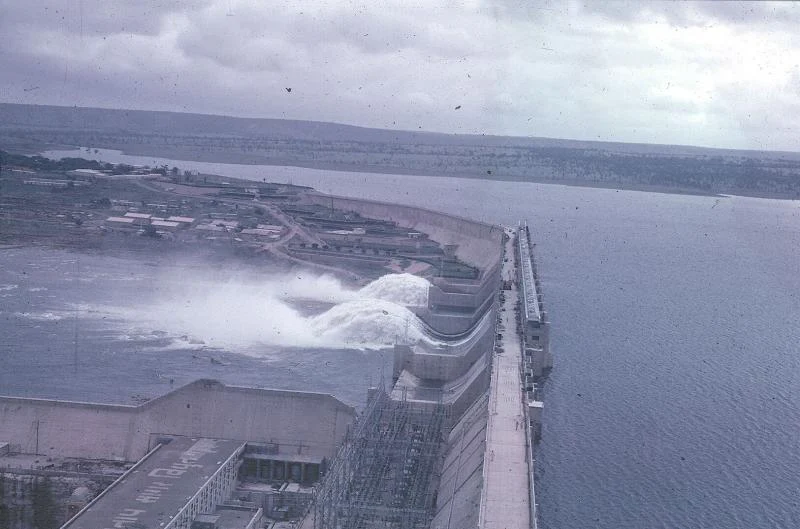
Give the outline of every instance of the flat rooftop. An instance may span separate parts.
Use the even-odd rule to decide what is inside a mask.
[[[127,526],[144,528],[157,528],[165,526],[229,458],[243,448],[244,443],[240,441],[177,437],[148,456],[111,487],[75,519],[63,527],[71,529],[100,529]]]

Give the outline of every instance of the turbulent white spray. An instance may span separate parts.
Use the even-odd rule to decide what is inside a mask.
[[[173,335],[188,335],[216,347],[245,347],[259,344],[297,347],[378,348],[398,342],[434,341],[427,337],[422,323],[406,306],[426,305],[429,282],[409,274],[392,274],[382,277],[359,290],[348,289],[333,277],[298,273],[290,276],[273,277],[268,280],[238,280],[221,283],[213,281],[170,281],[155,302],[139,309],[118,311],[117,317],[126,322],[164,330]],[[290,300],[304,299],[335,304],[329,310],[314,316],[305,316],[286,303]]]
[[[309,319],[312,332],[322,343],[365,346],[389,345],[397,342],[406,343],[427,339],[423,326],[417,317],[407,308],[392,302],[381,300],[364,298],[339,304],[324,313]]]
[[[371,299],[380,299],[407,306],[426,306],[428,299],[428,291],[430,284],[426,279],[406,273],[401,274],[389,274],[383,276],[364,287],[359,292],[359,297]]]

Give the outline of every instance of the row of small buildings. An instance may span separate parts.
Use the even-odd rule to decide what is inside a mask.
[[[160,231],[176,231],[180,229],[190,227],[195,224],[195,219],[191,217],[178,216],[160,217],[154,216],[150,214],[135,212],[128,212],[121,216],[112,216],[107,218],[105,222],[107,227],[118,229],[139,229],[147,226],[151,226]]]
[[[285,230],[285,226],[268,224],[259,224],[255,227],[242,229],[239,221],[214,219],[203,223],[198,223],[196,219],[192,217],[178,216],[160,217],[145,213],[129,211],[122,216],[110,216],[105,221],[105,226],[111,230],[136,231],[150,226],[161,232],[174,232],[179,230],[193,227],[212,236],[216,233],[235,233],[255,239],[277,240]]]

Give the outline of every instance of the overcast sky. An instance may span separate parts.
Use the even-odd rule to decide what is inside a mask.
[[[800,151],[800,6],[793,3],[754,3],[536,2],[532,0],[384,0],[369,2],[255,0],[197,0],[175,1],[129,0],[0,0],[0,101],[7,102],[165,110],[330,121],[375,127],[447,132],[514,135]]]

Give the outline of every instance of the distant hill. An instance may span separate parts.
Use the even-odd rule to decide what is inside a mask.
[[[728,155],[734,152],[743,155],[800,159],[800,153],[769,151],[738,151],[690,146],[588,141],[534,137],[496,136],[436,133],[368,128],[337,123],[265,118],[244,118],[216,115],[170,112],[0,103],[0,129],[19,128],[121,132],[182,136],[187,135],[199,135],[317,141],[387,142],[405,144],[541,147],[553,147],[602,150],[615,152],[702,155]]]
[[[0,103],[0,149],[30,151],[52,145],[113,148],[133,154],[160,156],[174,159],[253,164],[289,165],[360,171],[424,174],[552,182],[625,188],[635,187],[708,193],[729,193],[800,198],[800,153],[726,150],[687,146],[638,144],[501,136],[465,135],[379,129],[324,122],[236,117],[168,112],[11,104]]]

